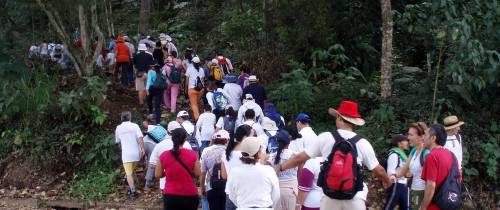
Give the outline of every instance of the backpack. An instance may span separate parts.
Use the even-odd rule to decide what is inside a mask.
[[[224,111],[226,107],[228,104],[228,99],[224,96],[222,92],[218,91],[213,91],[213,95],[212,100],[213,100],[214,108],[219,111]]]
[[[194,131],[192,134],[188,134],[186,142],[187,141],[190,145],[192,150],[194,151],[198,151],[199,147],[199,144],[197,139],[196,138],[196,129],[197,131],[196,127]]]
[[[230,135],[230,139],[232,139],[234,134],[235,128],[235,120],[231,120],[229,117],[225,116],[223,118],[223,129],[229,132]]]
[[[389,155],[396,154],[398,157],[397,167],[400,167],[400,163],[401,155],[398,153],[394,151],[390,150],[386,156],[384,157],[386,158],[379,161],[383,168],[387,171],[387,166],[388,166],[387,162],[389,157],[391,156]]]
[[[213,166],[212,171],[210,177],[210,185],[212,189],[217,190],[224,190],[226,185],[226,179],[225,181],[222,177],[221,163],[217,163]]]
[[[199,91],[203,89],[204,89],[204,85],[203,82],[202,82],[200,77],[198,76],[197,75],[194,89],[197,91]],[[199,69],[196,71],[198,71],[198,75],[199,75]]]
[[[147,133],[146,135],[150,137],[154,142],[158,143],[162,141],[165,137],[167,135],[167,131],[163,126],[159,125],[160,126],[157,126],[152,130],[148,132]]]
[[[152,85],[155,89],[159,89],[162,90],[167,88],[167,84],[165,75],[162,74],[161,71],[156,71],[156,78]]]
[[[278,141],[276,137],[277,136],[273,136],[267,131],[265,131],[265,133],[268,137],[268,143],[266,152],[269,154],[271,154],[277,152],[279,146]]]
[[[362,138],[357,135],[347,140],[343,139],[337,131],[331,132],[336,141],[332,148],[332,151],[327,160],[322,163],[317,185],[322,187],[324,194],[331,198],[341,200],[350,200],[355,196],[357,192],[363,190],[363,181],[362,166],[357,163],[357,155],[356,143]]]
[[[217,58],[218,63],[220,68],[220,71],[221,69],[224,75],[231,73],[230,72],[230,71],[227,60],[225,57],[220,58],[222,59]]]
[[[168,77],[169,81],[173,84],[180,84],[181,82],[181,73],[180,69],[179,69],[174,65],[167,65],[170,69],[170,73]]]
[[[210,72],[213,77],[215,81],[222,81],[223,79],[223,73],[221,69],[216,65],[212,65],[210,68]]]
[[[462,184],[460,178],[460,173],[459,173],[457,160],[454,154],[450,150],[450,154],[453,160],[452,166],[447,176],[439,188],[437,188],[433,198],[431,203],[433,203],[443,210],[451,210],[460,209],[462,205]]]

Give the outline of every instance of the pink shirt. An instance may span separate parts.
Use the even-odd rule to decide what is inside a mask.
[[[198,190],[195,183],[193,177],[189,173],[176,159],[170,151],[166,151],[160,155],[160,161],[165,173],[166,181],[164,189],[162,193],[171,195],[192,196],[198,195]],[[195,164],[198,158],[196,153],[192,150],[181,148],[179,151],[179,158],[188,168],[193,173]]]

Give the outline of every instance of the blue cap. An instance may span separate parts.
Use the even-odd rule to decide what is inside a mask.
[[[282,142],[286,145],[290,143],[291,140],[290,137],[289,133],[285,130],[280,130],[280,132],[279,130],[275,136],[278,141]]]
[[[296,121],[307,122],[309,122],[311,120],[309,116],[310,115],[308,115],[304,113],[300,113],[296,118]]]

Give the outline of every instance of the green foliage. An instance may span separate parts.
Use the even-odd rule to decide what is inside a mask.
[[[116,179],[119,174],[119,170],[114,169],[114,167],[107,165],[96,165],[86,170],[81,172],[76,176],[75,180],[71,185],[66,191],[66,194],[82,199],[90,200],[94,201],[101,200],[105,199],[109,194],[115,191],[115,185]]]
[[[96,136],[90,141],[86,143],[85,148],[90,148],[85,153],[83,157],[84,164],[91,164],[98,165],[105,164],[110,165],[114,162],[120,159],[119,152],[116,147],[115,142],[114,135],[108,134],[105,134]]]

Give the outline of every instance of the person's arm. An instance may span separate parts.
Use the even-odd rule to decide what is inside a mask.
[[[398,172],[397,170],[395,174],[395,178],[401,177],[406,175],[408,173],[409,167],[410,164],[412,159],[412,155],[410,155],[405,163],[400,169]],[[392,175],[391,173],[390,175]]]
[[[311,190],[313,186],[314,178],[315,177],[313,172],[311,171],[306,167],[304,167],[301,171],[300,169],[301,175],[298,180],[298,193],[296,201],[295,210],[300,210],[304,202],[304,201],[308,194]]]
[[[196,160],[193,172],[194,172],[194,175],[199,177],[201,175],[200,162],[199,160]]]
[[[424,197],[420,206],[419,210],[426,210],[430,204],[434,195],[436,186],[436,184],[434,181],[428,180],[426,182],[426,187],[424,193]]]
[[[140,151],[141,159],[143,158],[145,154],[144,143],[143,137],[140,137],[138,141],[138,142],[140,146]]]
[[[275,170],[278,172],[286,170],[292,168],[294,168],[306,162],[306,161],[310,159],[310,158],[304,151],[294,156],[293,157],[282,164],[280,164],[275,166]]]
[[[277,178],[276,174],[269,174],[271,181],[272,185],[271,198],[273,202],[273,205],[274,207],[279,203],[280,199],[280,190],[278,176]]]
[[[390,178],[387,174],[384,168],[380,165],[377,165],[372,171],[378,179],[382,181],[383,187],[386,188],[390,187],[390,186],[392,182]]]
[[[164,172],[161,162],[159,163],[157,163],[155,169],[155,177],[158,179],[162,178],[164,176]]]
[[[205,171],[203,171],[199,177],[199,179],[201,191],[202,196],[206,196],[206,188],[205,179],[207,172]]]
[[[225,161],[222,161],[221,166],[221,175],[223,179],[227,180],[227,173],[226,168],[224,162]]]

